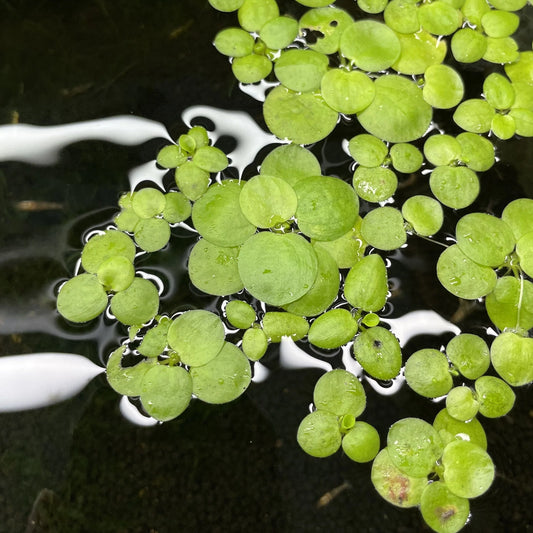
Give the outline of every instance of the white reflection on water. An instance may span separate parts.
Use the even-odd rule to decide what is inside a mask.
[[[263,147],[274,143],[278,144],[283,142],[273,135],[261,129],[248,113],[237,111],[230,111],[207,106],[193,106],[186,109],[182,114],[182,120],[190,127],[193,119],[204,117],[212,121],[216,129],[209,134],[214,141],[221,136],[226,135],[232,137],[236,140],[236,148],[227,155],[231,160],[230,166],[237,168],[240,177],[244,169],[254,160],[256,155]]]
[[[391,330],[399,340],[402,347],[414,336],[425,334],[428,335],[439,335],[443,333],[450,332],[457,334],[461,333],[461,329],[454,324],[446,320],[433,310],[418,310],[406,314],[398,318],[393,319],[383,318],[382,321],[390,325]]]
[[[137,407],[130,402],[127,396],[122,396],[120,403],[120,411],[124,418],[130,422],[134,424],[139,426],[150,427],[158,424],[159,423],[156,419],[144,415],[139,411]]]
[[[76,354],[60,353],[35,353],[37,354],[17,355],[0,357],[0,412],[11,412],[39,408],[55,404],[65,400],[77,394],[96,376],[104,371],[103,367],[98,366],[85,357]]]
[[[172,141],[164,125],[158,122],[140,117],[124,115],[61,125],[47,126],[40,126],[25,124],[12,124],[0,126],[0,161],[20,161],[37,165],[51,165],[58,161],[60,151],[65,147],[76,142],[87,140],[102,140],[123,145],[136,145],[157,138],[162,138]]]
[[[290,337],[282,337],[280,345],[280,353],[279,362],[281,367],[287,369],[320,368],[328,371],[332,370],[332,365],[326,362],[312,356],[297,346]]]

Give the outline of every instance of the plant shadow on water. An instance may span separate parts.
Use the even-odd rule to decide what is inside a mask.
[[[340,452],[325,460],[307,456],[296,443],[296,431],[312,398],[314,385],[323,372],[316,368],[290,369],[277,366],[278,345],[270,345],[264,360],[271,374],[229,405],[215,406],[196,401],[176,420],[150,428],[134,425],[121,414],[118,397],[101,374],[73,398],[43,408],[0,415],[0,532],[194,532],[203,531],[312,532],[327,531],[404,532],[429,531],[416,511],[389,506],[376,493],[370,479],[371,464],[355,464]],[[38,3],[20,0],[2,3],[0,31],[4,59],[0,71],[0,116],[2,124],[21,123],[51,126],[125,115],[139,116],[165,125],[172,139],[185,131],[181,118],[183,111],[197,104],[246,112],[262,126],[262,106],[239,89],[226,60],[210,44],[217,32],[233,22],[203,1],[183,0],[170,4],[164,1],[82,1],[71,5],[50,1]],[[101,367],[127,330],[104,317],[82,325],[67,324],[55,310],[58,283],[73,275],[87,231],[110,223],[117,212],[117,200],[129,186],[130,171],[147,163],[168,141],[163,134],[132,146],[92,139],[66,144],[54,165],[36,165],[8,159],[0,163],[0,356],[52,352],[80,354]],[[471,502],[472,519],[464,531],[529,531],[531,527],[531,445],[533,434],[530,387],[515,388],[516,405],[508,416],[483,421],[496,471],[495,482],[486,494]],[[432,309],[464,330],[480,331],[489,320],[482,305],[463,306],[437,282],[433,271],[440,247],[415,239],[389,262],[390,319],[418,309]],[[483,176],[483,188],[475,204],[477,210],[499,212],[510,200],[522,196],[532,197],[533,145],[530,138],[498,143],[499,163]],[[185,258],[196,238],[177,228],[171,248],[142,260],[139,267],[162,278],[166,287],[161,299],[166,310],[219,309],[219,299],[198,292],[187,280]],[[364,419],[376,426],[383,441],[391,424],[405,416],[432,420],[443,404],[422,400],[406,385],[392,398],[371,392],[370,382],[364,382],[369,398]],[[337,147],[355,132],[342,123],[320,148],[325,173],[345,172],[346,154]],[[423,348],[446,346],[454,331],[426,326],[406,340],[402,347],[407,354]],[[402,200],[425,189],[417,180],[398,193]],[[342,354],[322,351],[321,361],[337,362]],[[453,235],[457,218],[446,221],[442,232]],[[531,27],[531,5],[522,31]],[[338,2],[339,7],[350,8],[351,2]],[[22,151],[29,152],[37,148],[28,144]],[[471,83],[481,85],[473,72]]]

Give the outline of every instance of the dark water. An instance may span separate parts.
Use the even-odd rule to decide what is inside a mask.
[[[0,532],[175,532],[408,532],[427,531],[416,510],[399,510],[380,500],[370,483],[370,465],[357,465],[339,454],[324,460],[307,457],[298,447],[294,434],[312,399],[313,386],[322,372],[316,369],[288,370],[277,368],[275,348],[266,356],[273,370],[268,380],[251,386],[243,397],[229,405],[210,406],[196,402],[176,421],[148,429],[131,424],[119,413],[119,398],[99,375],[76,397],[48,408],[0,415]],[[78,1],[0,1],[0,122],[55,125],[126,114],[162,122],[173,138],[185,130],[180,113],[194,104],[248,112],[261,125],[261,105],[238,90],[226,61],[209,43],[219,28],[234,24],[233,15],[216,14],[204,1],[82,0]],[[129,189],[128,171],[152,159],[165,140],[157,139],[131,147],[100,141],[83,141],[66,146],[55,165],[43,166],[11,161],[0,163],[0,355],[53,351],[78,353],[101,365],[124,331],[98,321],[87,326],[69,327],[55,313],[54,291],[60,281],[72,275],[85,231],[112,219],[120,192]],[[531,531],[532,523],[531,499],[533,421],[530,389],[517,389],[517,403],[511,414],[499,420],[483,420],[498,476],[488,494],[471,502],[473,518],[465,532]],[[435,310],[448,320],[457,313],[457,301],[436,284],[432,268],[439,250],[411,239],[400,260],[393,258],[390,275],[401,283],[392,301],[391,317],[416,309]],[[482,193],[474,208],[499,213],[507,201],[522,194],[533,198],[533,145],[530,139],[501,143],[501,162],[483,177]],[[421,400],[406,387],[392,398],[373,393],[367,386],[368,406],[363,418],[385,435],[390,424],[402,417],[417,415],[430,421],[442,406]],[[174,288],[162,302],[174,310],[196,298],[196,305],[211,306],[215,301],[190,294],[182,257],[191,239],[179,231],[173,249],[156,255],[146,266],[158,264],[173,276]],[[421,347],[441,347],[451,334],[415,336],[404,348],[406,355]],[[479,332],[486,318],[481,308],[473,307],[457,323],[465,331]],[[336,161],[340,157],[333,142],[316,148],[326,161]],[[326,505],[317,508],[319,498],[340,486],[347,487]],[[454,214],[449,212],[448,231],[453,232]],[[27,529],[30,516],[42,525]],[[338,136],[351,136],[348,129],[339,128]],[[37,147],[30,143],[22,150],[31,153]],[[531,42],[530,20],[524,37]]]

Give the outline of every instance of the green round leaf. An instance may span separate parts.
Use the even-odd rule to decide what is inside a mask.
[[[262,27],[259,36],[268,48],[275,50],[283,49],[284,48],[291,44],[298,34],[298,22],[293,18],[286,16],[280,16],[269,21]]]
[[[483,449],[487,449],[487,440],[485,432],[482,426],[478,420],[474,418],[466,422],[460,421],[454,418],[448,413],[446,407],[437,414],[434,420],[433,425],[439,434],[444,445],[459,440],[463,440],[471,442],[479,446]]]
[[[318,272],[315,280],[311,288],[302,296],[298,299],[284,306],[284,310],[303,316],[315,316],[321,314],[329,308],[338,295],[340,283],[338,266],[335,261],[326,249],[317,246],[313,246],[318,262]]]
[[[418,32],[420,29],[420,23],[418,19],[418,6],[416,2],[412,0],[391,0],[388,3],[384,11],[384,18],[386,25],[396,32],[403,34],[412,34]]]
[[[228,302],[225,308],[226,317],[231,325],[240,329],[245,329],[250,328],[257,318],[255,311],[250,304],[240,300],[233,300]]]
[[[388,154],[388,149],[384,142],[373,135],[365,134],[360,134],[350,139],[348,146],[350,154],[358,164],[367,167],[376,167],[383,164]]]
[[[316,248],[324,248],[334,259],[337,264],[338,268],[350,268],[363,257],[367,244],[363,241],[360,230],[362,220],[359,216],[356,224],[346,233],[337,239],[330,241],[312,241]]]
[[[419,6],[418,13],[418,18],[422,28],[430,33],[437,35],[449,35],[455,32],[461,25],[463,21],[463,17],[461,12],[450,4],[445,1],[439,0],[429,3],[424,3]]]
[[[388,0],[359,0],[357,4],[360,9],[364,12],[368,13],[375,14],[383,12],[388,3]]]
[[[129,208],[123,208],[119,214],[115,217],[114,222],[118,229],[123,232],[129,232],[133,233],[135,226],[139,222],[140,218],[134,211],[131,207]]]
[[[239,203],[243,213],[250,222],[255,226],[262,228],[271,228],[289,219],[295,214],[297,205],[297,196],[292,187],[284,179],[262,174],[254,177],[245,182],[239,198]]]
[[[429,181],[430,187],[432,192],[439,201],[443,204],[454,209],[460,209],[468,206],[472,204],[479,194],[480,186],[479,179],[474,171],[464,166],[439,166],[432,171]]]
[[[280,234],[265,232],[260,232],[249,238],[241,248],[238,259],[239,273],[247,291],[256,298],[272,305],[282,306],[300,298],[311,288],[316,278],[318,270],[318,264],[317,257],[311,245],[302,237],[294,233]]]
[[[417,234],[424,236],[431,236],[438,232],[442,226],[444,217],[441,205],[438,201],[430,197],[422,195],[416,195],[407,199],[402,206],[402,214],[405,220],[409,222]]]
[[[244,0],[241,6],[238,10],[238,18],[240,26],[247,31],[252,32],[259,32],[265,24],[279,16],[279,9],[275,0]]]
[[[343,416],[350,413],[355,419],[364,411],[366,404],[366,395],[363,387],[357,377],[348,371],[341,369],[335,369],[324,374],[317,382],[314,389],[313,400],[317,410],[331,413],[337,416]]]
[[[511,115],[503,115],[498,113],[494,115],[494,116],[491,122],[491,130],[494,135],[500,139],[505,140],[512,138],[516,132],[516,125],[515,121]]]
[[[106,375],[109,385],[119,394],[130,396],[140,396],[142,388],[142,381],[147,371],[153,367],[154,361],[142,361],[133,366],[126,367],[122,367],[121,363],[123,354],[126,346],[121,346],[111,354],[107,362],[106,369]]]
[[[250,328],[245,331],[242,340],[242,349],[245,355],[252,361],[256,361],[262,358],[268,347],[268,341],[266,335],[262,329],[254,328]]]
[[[194,163],[192,161],[188,161],[176,169],[175,176],[175,180],[176,184],[182,193],[191,201],[195,201],[203,195],[207,191],[209,183],[209,172],[201,169]]]
[[[426,70],[424,75],[425,79],[425,83],[423,89],[423,94],[424,100],[434,108],[447,109],[457,106],[462,100],[464,93],[464,85],[461,76],[453,69],[446,65],[439,64],[435,65],[430,65]],[[439,1],[428,5],[443,4],[443,1]]]
[[[392,165],[396,171],[408,174],[416,172],[421,168],[423,161],[423,155],[417,147],[408,143],[399,143],[391,146],[390,149],[390,156],[392,163]]]
[[[422,137],[428,128],[432,118],[432,107],[424,101],[421,90],[411,81],[397,75],[380,76],[374,83],[376,95],[372,103],[358,115],[358,120],[366,131],[385,141],[396,142],[408,142]]]
[[[338,51],[340,43],[341,36],[344,31],[353,21],[352,17],[345,11],[332,7],[319,7],[316,9],[310,9],[302,16],[299,22],[300,32],[304,34],[311,32],[319,36],[315,42],[310,40],[308,44],[311,49],[326,54],[332,54]],[[323,3],[324,6],[330,3]]]
[[[515,394],[509,385],[499,378],[492,376],[482,376],[475,381],[475,388],[479,404],[479,410],[482,415],[489,418],[496,418],[506,415],[513,407],[515,400]]]
[[[407,508],[417,506],[420,502],[422,493],[428,482],[426,477],[422,477],[416,478],[409,476],[396,467],[391,458],[388,446],[379,452],[372,465],[371,478],[372,483],[381,497],[390,503],[398,507]]]
[[[120,231],[112,230],[107,230],[102,234],[96,235],[89,239],[83,249],[81,256],[81,262],[84,269],[90,273],[96,273],[101,264],[110,258],[116,256],[123,256],[133,263],[135,255],[135,245],[129,236]]]
[[[342,346],[351,341],[357,332],[358,326],[357,322],[349,311],[345,309],[332,309],[317,317],[313,322],[309,330],[308,339],[311,344],[323,349],[334,349]]]
[[[313,153],[306,149],[296,144],[289,144],[276,147],[264,159],[261,165],[260,172],[261,175],[274,176],[285,180],[289,185],[294,186],[297,181],[307,177],[321,175],[321,170],[320,163]]]
[[[200,239],[195,245],[191,251],[188,264],[188,271],[190,279],[194,286],[205,293],[220,296],[232,294],[242,290],[244,287],[239,275],[237,258],[239,253],[239,247],[222,247],[211,243],[205,239]]]
[[[219,172],[225,169],[228,165],[228,161],[224,152],[213,146],[204,146],[195,151],[192,162],[199,168],[207,172]]]
[[[494,165],[495,160],[494,145],[487,139],[476,133],[465,132],[458,135],[456,138],[461,148],[461,160],[466,166],[472,170],[482,172],[487,170]]]
[[[490,363],[490,354],[489,349],[485,341],[477,335],[466,333],[454,336],[449,342],[446,347],[446,353],[448,358],[455,368],[465,377],[469,379],[476,379],[482,375],[488,370]]]
[[[354,225],[358,215],[359,207],[359,201],[352,187],[345,182],[338,178],[325,176],[316,176],[306,178],[295,184],[294,189],[296,193],[298,202],[296,212],[296,217],[300,231],[312,239],[327,241],[338,238],[344,234]]]
[[[513,38],[509,37],[495,38],[486,36],[487,48],[483,58],[485,60],[492,63],[509,63],[515,61],[519,58],[518,44]]]
[[[344,437],[342,441],[342,448],[345,454],[352,460],[359,463],[363,463],[371,461],[375,458],[379,451],[380,445],[380,438],[376,428],[365,422],[357,421]]]
[[[270,131],[280,139],[287,139],[300,144],[309,144],[314,143],[324,138],[332,132],[337,123],[338,113],[329,107],[320,95],[309,93],[298,93],[281,86],[273,89],[267,96],[264,103],[263,112],[265,121]]]
[[[187,155],[179,146],[175,145],[169,145],[164,147],[159,151],[157,156],[156,161],[159,165],[165,168],[175,168],[179,166],[187,161]]]
[[[345,29],[340,40],[340,50],[341,54],[353,62],[360,69],[365,71],[376,72],[387,69],[396,61],[400,54],[400,43],[393,30],[384,24],[370,19],[355,22]]]
[[[243,57],[235,58],[232,63],[232,72],[238,81],[245,84],[256,83],[262,80],[268,76],[272,70],[272,61],[263,55],[257,54],[250,54]]]
[[[309,325],[306,319],[300,316],[287,312],[266,312],[262,321],[263,330],[269,342],[281,342],[282,337],[289,337],[294,341],[301,340],[307,333],[309,329]]]
[[[468,521],[470,511],[469,500],[465,498],[461,498],[450,491],[444,482],[438,481],[427,485],[422,494],[420,505],[420,510],[425,522],[437,533],[455,533],[461,530]]]
[[[528,276],[533,277],[533,232],[529,232],[521,237],[518,241],[516,245],[516,253],[520,261],[520,267]]]
[[[167,421],[177,417],[187,408],[190,402],[192,394],[192,382],[190,374],[183,368],[178,366],[154,365],[145,373],[142,382],[140,398],[143,407],[148,414],[159,421]]]
[[[395,336],[389,331],[379,326],[376,326],[362,331],[356,338],[353,345],[353,352],[356,359],[366,372],[375,379],[388,380],[397,376],[401,368],[402,362],[402,356],[399,343]]]
[[[453,118],[456,124],[464,130],[475,133],[484,133],[489,131],[492,119],[495,113],[494,109],[486,100],[478,99],[470,99],[464,101],[459,105],[454,113]]]
[[[326,103],[334,110],[346,114],[353,114],[358,113],[365,109],[373,100],[375,96],[375,89],[372,79],[362,72],[358,71],[349,71],[338,69],[331,69],[322,77],[321,84],[321,93]]]
[[[297,441],[301,448],[308,454],[314,457],[326,457],[335,453],[340,447],[342,438],[337,418],[334,414],[326,411],[317,410],[307,415],[301,422],[298,428],[297,435]]]
[[[359,261],[351,268],[346,277],[344,288],[344,295],[346,300],[355,308],[360,308],[367,312],[378,311],[383,308],[387,300],[388,286],[387,272],[385,264],[381,256],[374,254],[370,254]]]
[[[517,134],[526,137],[533,137],[533,111],[529,109],[524,109],[514,108],[509,112],[509,116],[513,118],[515,125]]]
[[[533,231],[533,199],[525,198],[519,198],[509,203],[504,209],[501,216],[502,220],[510,227],[517,241],[526,234]]]
[[[361,229],[361,234],[364,240],[374,247],[381,250],[393,250],[399,248],[405,243],[407,238],[404,226],[404,221],[401,212],[397,209],[389,206],[377,208],[367,213],[362,222]]]
[[[152,218],[148,219],[141,219],[136,225],[134,231],[134,236],[136,244],[142,249],[148,252],[154,252],[159,250],[166,246],[169,241],[171,232],[169,224],[166,220],[159,218]]]
[[[533,327],[533,284],[529,281],[523,279],[519,280],[511,276],[505,276],[498,279],[497,283],[493,291],[487,295],[485,302],[486,307],[489,317],[496,326],[502,331],[506,328],[520,328],[527,330]]]
[[[437,263],[437,276],[442,285],[451,293],[461,298],[473,300],[485,296],[493,290],[496,284],[497,277],[493,269],[476,263],[462,252],[457,244],[448,247],[440,256]]]
[[[151,188],[146,188],[134,193],[132,197],[132,205],[133,209],[138,216],[143,219],[149,219],[161,213],[165,206],[165,197],[163,193],[157,189]]]
[[[494,216],[484,213],[471,213],[462,217],[458,222],[456,228],[456,233],[457,245],[464,254],[477,263],[481,265],[493,267],[498,267],[503,264],[507,256],[513,251],[515,244],[514,237],[511,230],[504,221]]]
[[[398,184],[398,180],[395,173],[391,169],[379,166],[367,168],[369,167],[358,166],[355,171],[353,177],[353,186],[358,196],[366,201],[376,203],[384,201],[391,197],[396,191]]]
[[[432,425],[418,418],[405,418],[396,422],[390,427],[387,437],[387,447],[392,462],[404,473],[413,477],[424,477],[434,470],[436,463],[443,451],[443,444],[437,432]]]
[[[481,32],[468,27],[467,28],[463,28],[455,32],[451,40],[451,48],[454,58],[461,63],[473,63],[479,61],[485,55],[487,48],[487,41],[485,36]]]
[[[191,214],[192,208],[190,202],[184,194],[180,192],[170,192],[165,195],[166,204],[165,202],[165,207],[162,213],[165,220],[172,225],[186,220]]]
[[[499,110],[505,110],[509,108],[513,105],[515,98],[515,93],[511,82],[504,76],[498,73],[491,73],[486,78],[483,84],[483,94],[488,103],[493,107]]]
[[[459,386],[451,389],[448,393],[446,399],[446,408],[449,414],[454,418],[461,421],[468,421],[478,414],[479,407],[479,403],[476,398],[475,398],[471,388],[466,386]]]
[[[196,366],[190,369],[193,387],[193,394],[204,402],[212,404],[219,404],[231,402],[243,394],[251,382],[251,369],[249,361],[242,351],[232,343],[224,342],[222,348],[214,359],[201,366]]]
[[[179,315],[171,324],[168,331],[168,344],[179,356],[181,361],[185,364],[192,367],[199,367],[213,360],[221,350],[224,344],[225,333],[223,324],[219,317],[213,313],[203,310],[192,310]]]
[[[413,353],[408,359],[405,365],[404,373],[407,384],[418,394],[425,397],[432,398],[443,396],[449,392],[453,385],[453,381],[450,372],[448,360],[444,354],[438,350],[434,349],[422,349]]]
[[[231,12],[236,10],[240,8],[243,4],[245,0],[208,0],[211,6],[219,11],[224,12]]]
[[[512,386],[521,386],[533,382],[533,338],[522,337],[512,332],[504,332],[494,339],[490,349],[491,362],[498,374],[508,383]]]
[[[215,47],[221,54],[232,57],[242,57],[252,53],[254,44],[254,40],[251,34],[241,28],[232,27],[223,29],[216,35],[213,43]]]
[[[116,292],[127,289],[131,284],[135,276],[135,270],[133,264],[125,256],[114,256],[103,262],[98,269],[97,274],[98,281],[104,286],[106,290]]]
[[[169,327],[172,321],[169,318],[165,317],[154,327],[148,330],[144,336],[141,343],[138,348],[139,353],[140,353],[146,357],[157,357],[167,348],[167,336]]]
[[[128,325],[140,325],[145,323],[152,319],[157,313],[159,306],[159,296],[156,286],[150,281],[144,278],[136,277],[128,288],[115,294],[111,300],[111,313],[122,323]]]
[[[446,41],[443,39],[438,39],[424,30],[420,30],[415,33],[406,34],[398,33],[397,36],[401,45],[401,53],[397,60],[391,67],[399,73],[408,74],[423,74],[430,65],[442,63],[446,55],[447,49]]]
[[[461,146],[457,139],[447,134],[436,134],[427,138],[424,144],[424,155],[429,162],[436,166],[450,165],[456,162],[460,159],[462,151]]]
[[[484,449],[474,443],[461,440],[450,442],[445,448],[442,457],[442,464],[444,468],[444,481],[449,490],[456,495],[465,498],[474,498],[486,492],[492,483],[495,474],[494,465],[490,457]]]
[[[517,11],[523,8],[527,4],[527,0],[495,0],[490,4],[497,9],[507,11]]]
[[[95,275],[85,273],[74,277],[66,282],[61,288],[57,297],[57,310],[66,319],[76,323],[86,322],[95,318],[105,310],[108,302],[107,294]]]
[[[321,53],[312,50],[296,49],[291,49],[281,52],[280,57],[276,60],[274,68],[275,73],[279,81],[286,87],[294,91],[303,92],[313,91],[319,88],[322,77],[326,72],[328,68],[328,57]]]
[[[204,195],[195,202],[192,211],[192,220],[197,231],[208,241],[219,246],[228,247],[237,246],[241,244],[257,230],[254,226],[250,223],[241,210],[239,200],[244,183],[234,180],[223,180],[222,182],[212,184]]]

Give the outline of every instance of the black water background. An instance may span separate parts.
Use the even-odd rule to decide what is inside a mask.
[[[229,405],[213,407],[195,402],[179,420],[154,428],[139,428],[125,421],[118,411],[118,397],[99,376],[77,397],[52,407],[29,412],[0,415],[0,533],[23,532],[35,501],[40,496],[38,511],[43,527],[34,531],[67,532],[299,532],[413,532],[426,530],[416,510],[398,510],[379,499],[370,483],[368,465],[355,465],[339,453],[324,461],[305,456],[294,440],[295,431],[312,398],[312,390],[320,370],[276,370],[264,384],[254,385],[241,399]],[[216,31],[235,22],[233,16],[215,13],[204,1],[82,0],[78,1],[1,1],[0,7],[0,122],[10,123],[17,112],[21,123],[52,125],[130,113],[164,123],[173,137],[185,131],[179,115],[186,107],[198,104],[247,111],[261,124],[261,105],[238,90],[227,62],[209,44]],[[94,141],[74,144],[64,150],[57,165],[44,167],[11,162],[0,164],[0,355],[52,351],[80,353],[99,363],[114,345],[116,331],[94,324],[77,328],[67,327],[55,316],[53,290],[58,281],[71,275],[84,231],[111,218],[120,193],[128,188],[127,170],[151,159],[164,142],[153,141],[135,148]],[[517,390],[517,406],[507,418],[484,422],[498,475],[489,494],[472,502],[473,521],[464,531],[528,531],[531,527],[531,445],[533,434],[530,390]],[[434,308],[450,319],[458,303],[436,285],[431,265],[437,254],[420,243],[410,243],[405,253],[410,260],[403,271],[396,265],[405,298],[396,300],[397,312],[418,308]],[[487,177],[477,208],[498,211],[510,197],[523,194],[532,197],[532,142],[501,144],[502,163]],[[421,400],[405,388],[392,399],[369,393],[369,404],[364,419],[377,426],[383,437],[392,422],[404,416],[420,416],[429,420],[441,407]],[[15,208],[23,200],[57,203],[62,207],[28,212]],[[315,507],[319,497],[348,480],[351,486],[322,508]],[[183,280],[182,248],[152,261],[173,264]],[[447,340],[423,337],[414,340],[409,351]],[[477,310],[468,317],[470,327],[483,314]]]

